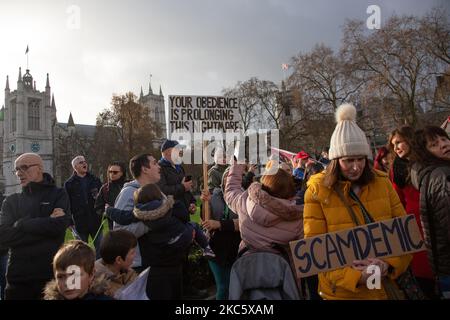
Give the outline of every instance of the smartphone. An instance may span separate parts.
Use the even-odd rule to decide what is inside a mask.
[[[185,175],[185,182],[191,181],[192,180],[192,176],[191,175],[187,175],[186,177]]]

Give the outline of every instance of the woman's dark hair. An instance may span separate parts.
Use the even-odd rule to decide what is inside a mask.
[[[410,183],[410,167],[409,169],[410,162],[406,159],[396,156],[391,166],[392,166],[392,175],[391,179],[398,187],[403,188]],[[411,154],[412,156],[412,152],[411,150]]]
[[[134,203],[137,204],[144,204],[154,200],[162,200],[163,196],[161,191],[157,185],[155,184],[147,184],[140,188],[136,191],[134,193]]]
[[[113,161],[108,165],[107,172],[107,176],[109,181],[109,170],[111,166],[119,166],[123,174],[121,178],[121,179],[126,180],[126,178],[127,172],[125,163],[117,161]]]
[[[325,171],[325,176],[323,180],[323,185],[329,188],[333,188],[339,180],[345,180],[341,172],[339,164],[339,159],[332,159],[328,165]],[[373,171],[370,163],[366,156],[366,163],[360,178],[353,183],[363,186],[368,184],[375,179],[375,175]]]
[[[448,165],[449,161],[447,160],[441,159],[433,155],[427,148],[427,143],[439,137],[444,137],[450,140],[449,136],[445,130],[439,127],[435,126],[426,126],[425,128],[416,131],[413,145],[412,150],[411,160],[420,164],[425,165],[438,165],[443,164]]]

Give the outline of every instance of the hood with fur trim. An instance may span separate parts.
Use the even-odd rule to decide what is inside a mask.
[[[157,200],[141,205],[136,206],[133,211],[134,216],[140,220],[145,221],[151,221],[156,220],[164,216],[173,208],[174,202],[173,196],[169,195],[161,201]]]
[[[108,288],[108,284],[105,277],[95,277],[88,291],[85,296],[89,294],[96,296],[104,296]],[[58,290],[57,283],[56,279],[48,282],[44,290],[44,300],[65,300]]]
[[[271,213],[277,216],[283,220],[290,221],[301,219],[303,210],[303,206],[295,204],[295,201],[273,197],[268,193],[262,189],[262,184],[258,182],[254,182],[248,189],[248,199],[255,203],[257,205],[265,209]]]

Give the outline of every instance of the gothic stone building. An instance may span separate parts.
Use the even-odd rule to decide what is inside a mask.
[[[61,185],[71,173],[70,161],[76,154],[87,154],[85,149],[94,139],[96,126],[75,124],[70,113],[68,123],[57,123],[55,100],[50,87],[49,75],[47,73],[45,91],[37,91],[36,84],[28,69],[23,76],[20,67],[16,90],[11,92],[8,75],[6,80],[5,95],[5,103],[0,113],[0,193],[7,195],[19,191],[20,187],[17,177],[13,171],[15,159],[21,154],[29,152],[38,153],[44,161],[45,171],[53,175],[56,181],[57,185]],[[166,129],[164,102],[161,87],[159,95],[154,95],[149,84],[149,93],[143,96],[142,88],[139,102],[149,107],[153,119],[159,122],[165,137]]]

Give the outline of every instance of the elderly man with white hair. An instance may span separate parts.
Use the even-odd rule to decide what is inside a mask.
[[[100,230],[102,217],[96,213],[94,203],[102,184],[98,178],[88,172],[88,164],[83,156],[77,156],[72,161],[72,166],[74,170],[73,175],[65,182],[64,186],[69,196],[72,215],[75,228],[75,237],[87,243],[89,242],[89,235],[93,241],[97,256],[99,259],[99,250],[102,237],[102,230]]]
[[[37,300],[42,298],[42,293],[46,283],[53,278],[52,262],[53,257],[64,241],[66,228],[70,225],[69,199],[64,189],[57,188],[53,179],[49,174],[44,172],[44,163],[39,155],[32,153],[25,153],[16,158],[14,171],[18,178],[23,191],[8,196],[3,203],[0,215],[0,247],[9,249],[9,260],[7,274],[7,284],[5,294],[5,300]]]

